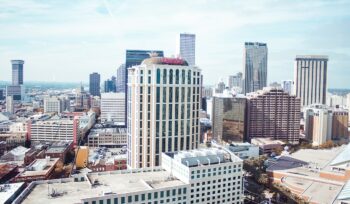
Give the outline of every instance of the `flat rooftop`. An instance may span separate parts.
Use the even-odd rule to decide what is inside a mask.
[[[46,175],[46,174],[50,169],[54,167],[54,165],[58,162],[59,158],[50,158],[48,162],[46,164],[44,168],[40,170],[26,170],[19,174],[17,177],[28,177],[33,176]],[[46,162],[46,159],[36,159],[31,165],[27,167],[29,168],[33,167],[37,165],[41,162]]]
[[[96,173],[88,174],[89,181],[60,183],[46,184],[39,184],[34,187],[28,196],[24,199],[23,204],[45,204],[80,203],[81,199],[101,196],[105,192],[120,194],[164,188],[177,186],[186,184],[179,180],[171,178],[169,172],[159,169],[159,171],[154,171],[134,173],[125,173],[121,174],[120,172],[129,172],[127,171],[121,171],[101,173]],[[47,195],[48,189],[50,193],[53,189],[58,193],[62,193],[62,196],[60,196],[53,198]],[[97,185],[90,185],[94,183]]]
[[[4,184],[0,185],[0,203],[4,203],[20,188],[25,184],[22,182],[18,183]]]

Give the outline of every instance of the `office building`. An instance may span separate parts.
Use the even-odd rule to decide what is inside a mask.
[[[294,93],[297,97],[301,99],[301,105],[304,107],[313,104],[326,104],[327,82],[327,70],[328,56],[308,55],[299,55],[295,57],[294,76],[294,80],[295,84],[294,89]]]
[[[30,204],[34,203],[41,204],[48,203],[52,204],[65,203],[90,204],[105,203],[115,204],[119,203],[132,204],[140,204],[144,203],[157,204],[163,203],[182,204],[200,203],[204,204],[221,203],[239,204],[243,202],[243,161],[229,151],[215,148],[201,150],[164,153],[162,155],[162,167],[124,170],[100,173],[89,173],[86,175],[74,175],[70,178],[61,179],[46,181],[34,182],[25,189],[17,198],[14,202],[17,203]],[[53,196],[53,193],[48,195],[42,193],[47,191],[49,185],[49,189],[55,189],[57,193],[64,192],[62,196]]]
[[[284,91],[291,95],[292,93],[293,95],[293,90],[294,82],[290,80],[283,80],[282,83],[282,87]]]
[[[106,79],[108,80],[104,81],[104,92],[106,93],[111,92],[115,93],[116,91],[116,82],[115,77],[110,78],[112,79]]]
[[[0,100],[4,100],[5,98],[5,89],[0,88]]]
[[[17,101],[21,101],[23,99],[24,95],[24,89],[23,85],[10,85],[6,86],[6,97],[11,96],[13,97],[13,100]]]
[[[247,93],[254,92],[258,90],[262,90],[263,88],[267,86],[267,63],[268,51],[266,43],[252,42],[245,42],[244,59],[244,82],[243,93]]]
[[[242,89],[243,75],[241,72],[239,72],[235,75],[232,75],[228,76],[228,83],[227,83],[229,88],[231,89],[235,87],[235,88],[239,88]]]
[[[180,33],[178,38],[177,41],[177,56],[187,61],[190,67],[196,65],[195,60],[195,54],[196,40],[196,36],[195,34],[181,33]]]
[[[160,153],[165,152],[196,149],[198,145],[200,132],[199,127],[200,97],[201,81],[200,69],[193,66],[189,66],[185,60],[177,58],[152,57],[143,61],[141,65],[132,67],[128,69],[130,82],[129,81],[128,108],[128,140],[128,165],[132,168],[137,168],[155,166],[159,166]]]
[[[100,74],[99,74],[95,72],[91,74],[90,73],[89,87],[89,91],[92,96],[100,96]]]
[[[50,97],[45,97],[44,100],[44,112],[47,113],[58,113],[58,114],[64,111],[65,106],[65,102],[64,100],[54,96]]]
[[[304,109],[305,131],[305,137],[311,142],[313,146],[317,146],[321,145],[330,140],[335,141],[340,141],[342,140],[346,142],[349,136],[348,133],[348,124],[349,120],[348,115],[348,111],[344,109],[338,108],[331,108],[325,105],[319,104],[315,104],[309,106]]]
[[[350,93],[346,95],[346,106],[349,111],[350,109]]]
[[[268,138],[267,137],[288,142],[294,144],[299,142],[300,116],[300,99],[283,91],[283,88],[273,87],[265,87],[264,89],[247,95],[248,101],[247,107],[248,107],[247,133],[250,139],[258,137]]]
[[[77,144],[78,140],[80,139],[78,135],[79,127],[79,122],[78,118],[76,118],[72,120],[68,119],[55,120],[35,121],[29,121],[28,124],[28,138],[32,141],[73,141],[74,144]]]
[[[214,96],[213,99],[212,118],[212,122],[213,138],[217,143],[222,144],[230,144],[233,142],[242,142],[247,140],[246,121],[246,98],[243,96],[234,96],[226,92],[223,94]]]
[[[22,60],[11,60],[12,68],[12,85],[15,86],[23,85],[23,67],[24,61]]]
[[[90,109],[91,107],[91,98],[90,94],[85,91],[83,86],[81,85],[82,86],[78,88],[76,92],[75,99],[75,108],[74,106],[75,111],[79,112],[80,111],[86,111]]]
[[[125,125],[125,119],[124,121],[125,115],[125,94],[123,93],[102,93],[101,96],[101,121],[104,122],[108,122],[117,123]]]
[[[116,85],[116,92],[120,92],[125,93],[126,77],[126,71],[125,64],[121,64],[118,68],[117,70]]]
[[[112,127],[108,128],[95,128],[91,129],[89,134],[87,138],[87,145],[90,147],[98,147],[117,148],[121,148],[127,145],[127,130],[124,128],[119,128]]]
[[[15,113],[14,105],[14,101],[12,96],[7,96],[6,99],[6,111],[12,114]]]
[[[124,86],[125,100],[125,104],[127,104],[128,94],[128,69],[133,66],[140,65],[144,59],[150,58],[151,55],[155,55],[159,57],[164,57],[164,52],[159,50],[126,50],[126,54],[125,71],[125,80]],[[126,105],[125,120],[125,126],[127,126],[127,115],[128,111],[127,109],[128,107]]]
[[[225,83],[221,80],[216,84],[213,95],[215,96],[217,94],[222,94],[226,88],[226,87]]]

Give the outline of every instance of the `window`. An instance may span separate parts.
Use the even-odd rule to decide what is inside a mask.
[[[175,80],[176,84],[179,84],[179,72],[178,68],[175,72]]]
[[[161,78],[161,71],[158,67],[157,71],[156,82],[158,84],[160,84]]]
[[[170,69],[169,74],[169,84],[173,84],[173,71],[174,70]]]
[[[165,68],[163,71],[163,84],[166,84],[167,82],[167,71]]]
[[[132,196],[128,196],[128,202],[131,203],[132,201]]]
[[[182,70],[182,84],[185,84],[185,79],[186,75],[185,77],[186,73],[185,75],[185,70]]]
[[[188,70],[188,77],[187,75],[188,79],[188,84],[191,84],[191,70]]]

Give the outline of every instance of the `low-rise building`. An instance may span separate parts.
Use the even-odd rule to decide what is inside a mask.
[[[15,199],[25,188],[25,184],[22,182],[18,183],[4,184],[0,185],[0,203],[7,204],[12,204]]]
[[[261,154],[270,154],[276,150],[278,149],[282,149],[282,145],[286,145],[285,144],[284,142],[279,140],[275,140],[271,138],[254,138],[251,140],[251,144],[258,146]]]
[[[47,157],[43,159],[37,159],[28,166],[27,166],[25,170],[19,174],[14,178],[14,182],[28,182],[40,180],[45,180],[50,179],[50,177],[56,165],[59,160],[59,158],[53,158]]]
[[[255,158],[259,157],[259,147],[255,145],[246,142],[244,143],[231,143],[227,148],[233,153],[237,156],[244,160],[245,159]]]
[[[89,148],[90,147],[101,147],[116,148],[120,148],[127,145],[127,129],[125,128],[116,128],[112,127],[114,128],[97,128],[91,129],[87,139]]]
[[[14,164],[4,163],[2,164],[0,164],[0,183],[5,183],[9,181],[19,173],[19,171],[18,166]]]

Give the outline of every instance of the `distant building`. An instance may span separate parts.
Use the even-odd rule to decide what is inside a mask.
[[[347,105],[346,105],[348,110],[350,110],[350,93],[348,94],[347,95],[347,100],[346,98],[347,102],[346,101]]]
[[[101,96],[101,121],[104,122],[108,122],[117,123],[125,125],[125,119],[124,121],[125,111],[125,94],[121,93],[102,93]]]
[[[13,96],[7,96],[6,99],[6,111],[12,114],[16,113],[15,112],[14,106],[15,106],[13,98]]]
[[[217,142],[221,144],[227,143],[230,144],[233,142],[242,142],[247,140],[247,118],[247,110],[246,106],[247,100],[244,96],[234,96],[226,93],[226,94],[217,95],[213,97],[212,121],[213,139]]]
[[[313,146],[318,146],[330,140],[337,141],[343,140],[347,143],[349,135],[348,130],[349,114],[347,110],[339,108],[330,108],[325,105],[320,104],[317,104],[306,107],[304,111],[305,127],[305,135],[308,140],[312,142]]]
[[[272,87],[265,87],[264,89],[247,95],[248,101],[248,115],[247,126],[249,139],[258,137],[269,138],[286,141],[294,144],[299,142],[300,116],[300,99],[290,95],[282,90],[282,88]]]
[[[64,100],[54,96],[52,97],[45,97],[44,100],[44,112],[47,113],[58,113],[58,114],[64,111],[65,106],[65,102]]]
[[[247,142],[243,142],[245,143],[233,143],[228,146],[228,149],[234,154],[240,158],[244,160],[246,159],[257,158],[259,157],[259,147],[255,145],[251,144]]]
[[[74,106],[75,111],[88,111],[91,107],[91,98],[90,94],[85,91],[83,86],[81,84],[81,86],[77,91],[75,98],[75,108]]]
[[[299,55],[295,57],[294,80],[295,84],[294,89],[294,93],[297,97],[301,99],[301,105],[304,107],[313,104],[326,104],[327,82],[327,70],[328,56],[308,55]]]
[[[273,152],[274,152],[279,149],[279,150],[283,149],[283,145],[285,145],[285,142],[271,138],[252,138],[251,140],[251,144],[255,145],[259,147],[259,150],[261,154],[270,154]]]
[[[144,59],[150,58],[150,55],[156,55],[159,57],[164,57],[164,52],[159,50],[126,50],[126,54],[125,71],[124,89],[125,97],[125,104],[127,104],[128,94],[128,69],[133,66],[140,65]],[[127,126],[127,118],[128,108],[126,105],[125,112],[125,126]]]
[[[104,82],[104,91],[105,93],[114,92],[115,94],[116,90],[116,81],[113,79],[116,79],[112,77],[112,79],[108,79],[105,81]]]
[[[213,88],[211,87],[203,87],[202,90],[202,98],[207,98],[207,99],[212,97],[213,95]]]
[[[235,87],[237,87],[241,89],[242,89],[243,81],[243,74],[240,72],[239,71],[236,75],[232,75],[228,76],[228,87],[231,89]]]
[[[89,87],[89,91],[92,96],[100,96],[100,74],[99,74],[95,72],[91,74],[90,73]]]
[[[17,101],[21,101],[23,99],[24,95],[24,87],[21,85],[9,85],[7,86],[6,87],[6,97],[8,96],[12,96],[13,98],[13,100]]]
[[[216,84],[213,95],[214,96],[217,94],[222,94],[226,88],[226,86],[224,82],[222,81],[220,81]]]
[[[196,36],[195,34],[181,33],[180,32],[177,42],[177,55],[188,62],[189,66],[193,66],[196,65],[195,60],[195,54],[196,40]]]
[[[125,87],[126,81],[125,83],[126,77],[126,71],[125,64],[121,64],[118,68],[117,70],[116,85],[116,92],[120,92],[125,93]]]
[[[267,86],[267,69],[268,51],[266,43],[252,42],[245,42],[244,57],[244,82],[243,93],[248,93],[257,91],[262,89]]]
[[[151,167],[160,165],[160,156],[161,152],[188,150],[197,148],[200,140],[200,129],[199,124],[201,77],[199,68],[194,66],[189,66],[185,60],[177,58],[154,57],[144,60],[142,64],[128,69],[130,82],[129,83],[128,113],[128,122],[131,126],[128,129],[128,166],[132,168]]]
[[[4,100],[5,98],[5,89],[0,88],[0,100]]]
[[[12,85],[15,86],[23,85],[23,67],[24,61],[22,60],[11,60],[12,68]]]
[[[282,86],[283,90],[289,94],[289,95],[293,94],[293,90],[294,82],[290,80],[286,80],[282,81]]]

